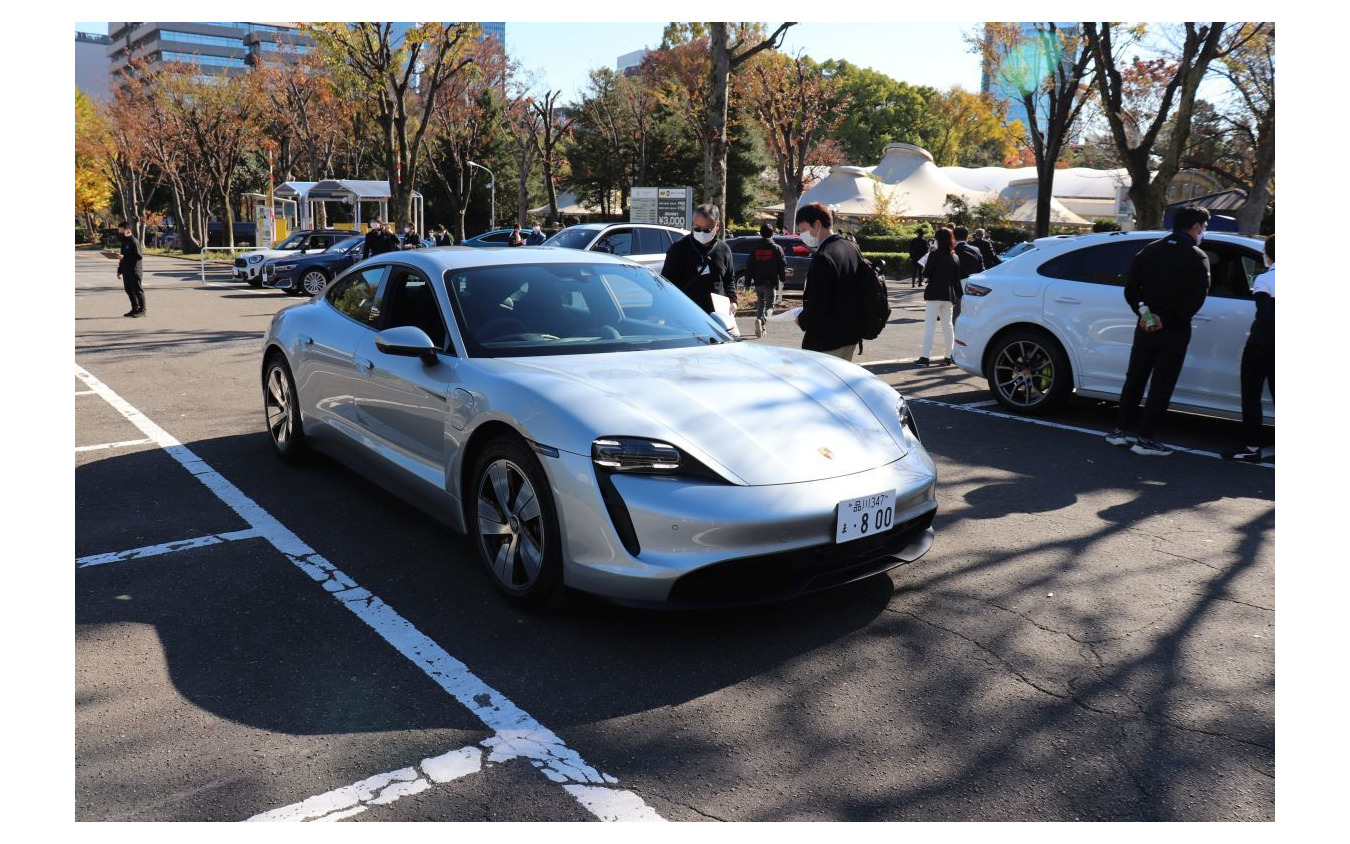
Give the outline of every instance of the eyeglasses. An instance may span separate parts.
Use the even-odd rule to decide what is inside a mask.
[[[704,233],[712,233],[716,230],[716,225],[709,227],[704,227],[694,226],[692,229],[693,232]]]

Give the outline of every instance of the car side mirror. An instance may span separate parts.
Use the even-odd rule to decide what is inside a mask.
[[[438,349],[423,329],[413,326],[399,326],[380,331],[375,338],[376,349],[385,354],[421,358],[424,363],[431,364],[436,362]]]

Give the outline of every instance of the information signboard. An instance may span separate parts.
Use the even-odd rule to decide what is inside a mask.
[[[692,222],[693,202],[693,190],[689,187],[668,188],[662,187],[633,187],[630,194],[630,222],[664,225],[688,230]]]

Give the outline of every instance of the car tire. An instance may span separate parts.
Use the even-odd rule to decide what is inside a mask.
[[[558,602],[562,594],[562,549],[556,507],[543,469],[530,447],[518,437],[507,435],[491,440],[475,457],[465,496],[466,524],[476,554],[494,587],[508,602],[523,608],[534,609]]]
[[[1033,329],[1018,329],[999,336],[989,351],[985,372],[990,389],[998,403],[1011,412],[1028,415],[1040,415],[1050,412],[1066,398],[1072,389],[1072,375],[1067,357],[1058,341],[1046,332]]]
[[[327,273],[320,269],[313,269],[305,272],[295,285],[300,289],[294,290],[294,295],[300,295],[315,296],[322,292],[327,285],[329,280]]]
[[[256,278],[249,278],[247,281],[248,285],[253,288],[261,288],[262,283],[260,278],[254,277]]]
[[[747,274],[743,271],[735,275],[735,286],[738,291],[748,291],[750,288]]]
[[[284,462],[297,463],[303,459],[307,451],[297,392],[292,374],[283,356],[279,353],[273,353],[264,368],[263,385],[263,395],[265,419],[270,441],[275,452]]]

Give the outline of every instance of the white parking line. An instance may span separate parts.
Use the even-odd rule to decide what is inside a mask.
[[[1087,434],[1099,438],[1104,437],[1106,432],[1088,428],[1063,424],[1040,419],[984,409],[982,403],[974,404],[957,404],[927,399],[907,397],[907,402],[932,405],[1041,426]],[[1176,451],[1223,461],[1223,455],[1214,452],[1173,445],[1168,445],[1168,447]],[[1274,464],[1265,462],[1252,465],[1274,468]],[[899,387],[894,388],[899,391]]]
[[[96,395],[96,392],[92,390],[84,390],[80,391],[76,391],[74,394],[75,396]]]
[[[205,547],[226,542],[262,537],[256,530],[247,529],[239,531],[206,536],[143,547],[126,551],[98,554],[77,558],[76,563],[77,569],[86,567],[162,555],[179,551]]]
[[[483,722],[495,735],[487,740],[493,747],[491,761],[498,762],[517,757],[528,759],[548,778],[556,784],[589,786],[585,791],[568,791],[581,805],[601,820],[664,820],[636,794],[611,787],[618,780],[591,767],[560,738],[490,686],[376,596],[361,587],[181,443],[87,371],[76,364],[75,375],[191,473],[266,540],[315,581]],[[597,800],[597,789],[615,792],[610,801]]]
[[[363,812],[371,805],[389,805],[401,798],[423,792],[435,785],[444,784],[481,770],[483,765],[482,752],[478,747],[469,746],[423,760],[420,765],[375,775],[359,782],[312,797],[298,803],[259,814],[247,819],[254,822],[299,821],[335,821]]]
[[[118,448],[154,443],[152,439],[139,439],[137,440],[132,440],[99,444],[86,446],[79,446],[75,447],[75,453]]]

